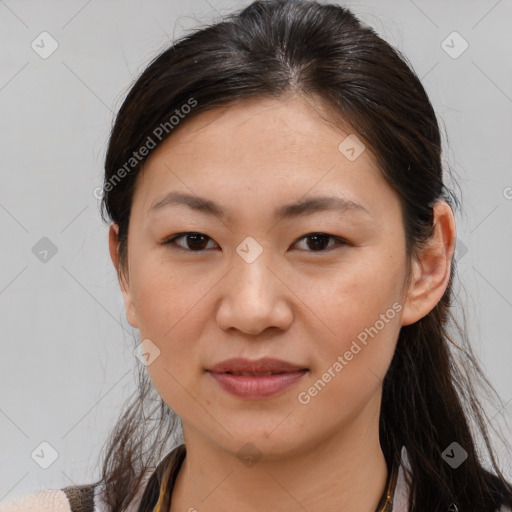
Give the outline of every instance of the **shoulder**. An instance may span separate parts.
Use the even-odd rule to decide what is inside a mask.
[[[108,512],[108,507],[105,502],[104,497],[105,485],[101,483],[99,484],[76,485],[58,489],[49,489],[33,491],[15,498],[0,502],[0,512]],[[148,470],[142,478],[140,486],[136,493],[134,500],[128,504],[127,512],[137,512],[141,503],[141,499],[146,490],[146,488],[151,476],[154,476],[154,468]]]
[[[95,512],[100,511],[95,501],[95,485],[83,485],[81,486],[72,486],[61,489],[49,489],[34,491],[26,494],[4,503],[0,503],[0,512]]]
[[[4,503],[0,503],[0,512],[29,512],[36,511],[47,512],[72,512],[71,506],[67,496],[63,490],[57,489],[49,489],[47,490],[34,491]]]

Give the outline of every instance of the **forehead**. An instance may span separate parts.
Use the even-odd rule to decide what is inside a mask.
[[[353,131],[348,122],[338,119],[333,123],[333,110],[326,103],[316,96],[307,97],[294,95],[288,95],[280,98],[253,98],[235,102],[203,112],[188,119],[184,118],[168,139],[163,142],[150,158],[152,160],[173,149],[178,149],[183,154],[201,155],[197,148],[214,149],[219,153],[222,149],[229,150],[229,155],[233,158],[242,154],[252,155],[262,149],[267,153],[284,151],[288,155],[292,152],[304,154],[317,154],[321,151],[338,156],[338,143]],[[260,159],[265,156],[259,152]]]
[[[170,137],[160,144],[147,160],[137,184],[135,195],[146,211],[167,192],[178,189],[185,192],[211,198],[222,204],[243,201],[244,208],[257,207],[264,208],[265,204],[287,203],[305,196],[309,191],[314,195],[337,191],[348,200],[371,203],[373,194],[390,192],[368,147],[352,162],[339,149],[340,143],[354,134],[349,124],[332,121],[327,106],[318,99],[293,96],[280,99],[260,98],[236,102],[197,114],[176,127]]]

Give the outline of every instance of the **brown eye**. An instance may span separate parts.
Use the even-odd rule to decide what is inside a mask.
[[[302,237],[297,243],[302,240],[309,240],[311,241],[306,243],[306,247],[312,250],[307,250],[307,252],[322,252],[336,245],[345,245],[348,243],[339,237],[323,233],[312,233]],[[329,240],[334,240],[334,243],[328,246]]]
[[[213,240],[209,237],[201,233],[192,232],[188,232],[179,234],[164,242],[165,245],[176,245],[182,249],[195,252],[199,252],[207,248],[207,244],[208,240]],[[177,239],[185,239],[185,246],[176,243]]]
[[[213,247],[208,247],[208,242],[213,240],[209,237],[201,233],[193,232],[179,233],[162,243],[165,245],[173,245],[188,252],[200,252]],[[324,233],[311,233],[300,238],[294,245],[304,240],[306,241],[306,248],[301,250],[308,252],[325,252],[337,245],[348,245],[348,242],[342,238]],[[185,239],[185,244],[176,242],[180,239]]]

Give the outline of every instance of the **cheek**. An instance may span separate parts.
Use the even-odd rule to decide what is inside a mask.
[[[388,257],[374,257],[355,265],[345,272],[339,272],[323,286],[314,288],[317,292],[310,297],[316,313],[322,320],[322,340],[316,346],[318,364],[311,382],[320,377],[320,388],[324,381],[328,381],[329,393],[338,400],[357,401],[357,396],[373,392],[381,383],[392,359],[401,324],[400,320],[403,307],[401,303],[401,292],[405,276],[403,263],[389,254]]]
[[[203,328],[206,302],[205,297],[213,284],[206,280],[193,279],[185,274],[176,272],[170,265],[146,259],[142,265],[135,266],[132,278],[132,293],[139,323],[140,340],[148,339],[158,347],[160,354],[157,360],[148,367],[149,374],[156,377],[158,373],[172,385],[166,370],[170,372],[178,378],[185,373],[184,361],[191,361],[195,356],[192,351],[197,350],[197,340],[201,340],[201,329]]]
[[[201,374],[199,347],[198,341],[204,337],[202,331],[204,324],[206,302],[205,296],[214,283],[208,284],[204,281],[197,281],[174,272],[170,269],[161,265],[149,263],[137,273],[140,279],[134,276],[135,298],[139,321],[139,329],[141,340],[148,339],[159,349],[159,355],[146,369],[155,389],[169,407],[179,415],[189,416],[204,413],[195,400],[191,399],[197,380]]]
[[[141,336],[163,341],[166,333],[171,334],[175,328],[188,319],[187,314],[198,300],[197,296],[201,291],[197,289],[204,286],[186,276],[183,272],[179,272],[171,265],[155,257],[145,257],[138,260],[134,259],[132,282],[132,292],[139,321]]]
[[[402,299],[402,291],[405,278],[404,262],[391,254],[381,256],[376,253],[356,261],[345,270],[334,273],[320,285],[311,287],[312,295],[311,299],[319,316],[324,320],[334,338],[338,340],[346,340],[353,337],[366,328],[371,326],[396,302],[400,303]]]
[[[379,392],[393,356],[400,328],[400,312],[402,307],[399,302],[387,303],[385,307],[381,305],[369,307],[366,301],[359,303],[359,309],[348,307],[331,320],[335,330],[336,336],[326,335],[318,351],[313,372],[301,388],[297,397],[298,402],[306,407],[304,412],[312,422],[314,418],[320,418],[325,425],[344,424],[354,419]]]

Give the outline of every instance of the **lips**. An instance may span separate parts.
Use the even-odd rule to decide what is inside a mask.
[[[233,375],[246,376],[267,376],[279,374],[283,373],[287,373],[285,372],[267,372],[263,373],[259,372],[222,372]]]
[[[279,395],[294,386],[308,372],[307,368],[281,360],[270,358],[263,358],[255,361],[239,358],[235,358],[218,363],[207,370],[216,383],[226,392],[240,399],[251,400],[258,400],[267,399]]]
[[[216,364],[207,370],[214,373],[227,373],[237,375],[261,376],[268,375],[295,372],[308,369],[303,366],[297,365],[282,360],[271,358],[263,358],[253,361],[243,358],[232,358]]]

